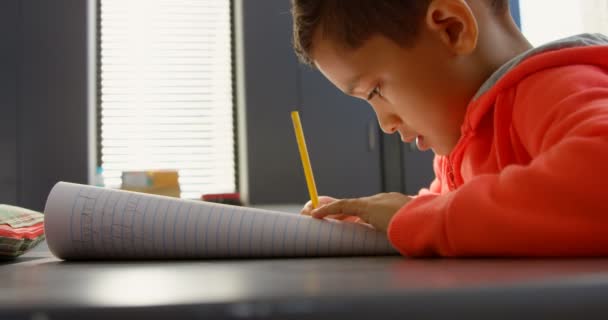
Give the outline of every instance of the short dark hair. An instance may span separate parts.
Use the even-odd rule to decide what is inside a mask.
[[[323,36],[333,40],[339,45],[351,49],[359,48],[372,34],[381,34],[405,47],[412,45],[418,32],[420,25],[431,0],[292,0],[293,32],[293,46],[298,57],[304,64],[313,65],[311,54],[314,34],[320,27]],[[483,0],[489,2],[494,11],[503,12],[508,6],[508,0]]]

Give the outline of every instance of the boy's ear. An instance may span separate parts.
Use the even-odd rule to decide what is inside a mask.
[[[465,0],[432,0],[430,3],[426,13],[425,22],[428,28],[439,35],[440,40],[457,55],[463,55],[471,53],[477,47],[478,33],[478,27],[476,19],[471,9]]]

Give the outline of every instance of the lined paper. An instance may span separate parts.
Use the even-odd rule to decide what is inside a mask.
[[[297,257],[377,255],[397,254],[383,234],[366,225],[332,220],[320,220],[296,214],[159,196],[69,183],[59,182],[53,188],[47,200],[45,211],[45,229],[48,246],[52,253],[61,259],[161,259],[218,258]]]

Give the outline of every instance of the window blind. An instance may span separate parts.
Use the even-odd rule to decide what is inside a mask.
[[[183,198],[199,198],[202,193],[235,192],[235,166],[234,155],[231,26],[230,0],[100,0],[100,56],[100,148],[104,182],[106,186],[115,187],[120,186],[122,170],[177,169]]]
[[[520,0],[520,4],[522,31],[532,44],[536,46],[544,44],[551,41],[582,33],[608,33],[608,0],[562,0],[558,1],[550,0]],[[550,7],[550,14],[546,13]]]

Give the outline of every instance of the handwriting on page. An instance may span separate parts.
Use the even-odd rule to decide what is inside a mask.
[[[146,195],[107,189],[83,186],[75,196],[69,215],[69,237],[76,256],[96,258],[106,257],[127,258],[185,258],[208,257],[258,257],[281,256],[317,256],[395,253],[383,235],[370,228],[356,224],[317,220],[294,214],[285,214],[256,209]]]

